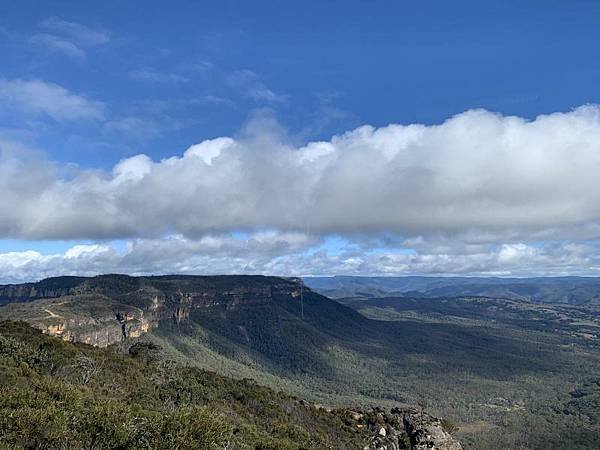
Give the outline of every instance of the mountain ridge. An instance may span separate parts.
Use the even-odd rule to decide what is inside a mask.
[[[600,305],[600,277],[579,277],[575,276],[555,277],[526,277],[522,278],[506,277],[472,277],[406,276],[402,277],[334,276],[332,277],[304,277],[305,284],[320,293],[332,298],[344,298],[348,297],[363,298],[403,296],[408,297],[442,297],[479,296],[546,303],[583,304]]]
[[[173,320],[176,324],[186,320],[194,309],[218,308],[231,309],[258,305],[285,299],[299,304],[304,291],[311,293],[299,280],[275,277],[244,275],[200,276],[170,275],[142,277],[114,274],[92,277],[59,277],[42,280],[36,283],[0,286],[0,299],[6,306],[0,310],[0,317],[18,318],[26,320],[50,335],[56,335],[68,340],[77,341],[100,346],[106,346],[128,337],[137,337],[158,326],[161,321]],[[27,306],[31,301],[36,304]]]

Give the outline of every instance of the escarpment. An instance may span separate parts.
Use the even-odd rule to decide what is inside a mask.
[[[90,278],[80,277],[63,277],[19,285],[0,286],[0,304],[8,304],[0,309],[0,318],[24,320],[48,334],[70,341],[82,342],[102,347],[130,338],[138,337],[168,320],[178,324],[187,321],[194,310],[232,310],[266,305],[272,302],[297,302],[305,288],[300,281],[274,277],[252,276],[179,276],[133,277],[122,275],[104,275]]]

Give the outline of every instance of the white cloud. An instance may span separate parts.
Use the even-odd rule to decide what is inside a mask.
[[[72,247],[65,252],[63,256],[67,259],[89,259],[108,252],[112,252],[112,249],[105,245],[93,244],[91,245],[77,245]]]
[[[212,233],[266,230],[317,235],[397,236],[429,255],[426,244],[444,238],[467,245],[503,244],[558,239],[577,241],[600,238],[600,192],[597,188],[597,175],[600,171],[600,107],[587,105],[570,112],[541,116],[531,121],[516,117],[505,117],[482,110],[468,111],[437,125],[391,125],[377,129],[366,125],[325,142],[312,142],[298,148],[290,143],[276,123],[263,118],[255,120],[236,138],[223,137],[198,143],[180,155],[155,162],[143,154],[121,161],[112,171],[86,170],[60,176],[61,168],[44,161],[22,160],[13,152],[10,158],[4,150],[9,143],[0,141],[0,173],[4,199],[0,204],[0,237],[38,239],[91,239],[157,237],[175,233],[194,239]],[[72,100],[74,108],[64,114],[55,100],[30,107],[58,118],[92,116],[99,113],[80,100]],[[499,262],[522,258],[522,248],[508,247],[500,252]],[[58,99],[73,97],[61,88],[51,85]],[[22,81],[1,85],[0,92],[8,86],[30,86]]]
[[[153,163],[146,155],[140,154],[121,161],[113,168],[113,183],[118,184],[127,181],[138,181],[142,179],[151,172]]]
[[[110,39],[110,33],[104,29],[94,29],[86,26],[79,23],[67,21],[57,17],[49,17],[39,24],[46,32],[34,34],[30,39],[30,42],[36,45],[42,46],[53,52],[60,52],[72,57],[76,57],[80,58],[85,56],[85,49],[90,47],[102,45],[108,43]]]
[[[106,273],[152,274],[161,273],[215,274],[224,273],[264,273],[282,255],[300,254],[311,246],[316,245],[318,241],[308,236],[294,233],[261,232],[242,237],[236,237],[229,235],[209,235],[199,239],[192,240],[176,235],[156,240],[138,239],[127,242],[126,251],[120,251],[107,244],[94,244],[76,245],[61,253],[44,255],[36,251],[29,251],[0,253],[0,283],[22,282],[60,275],[91,275]]]
[[[75,94],[56,84],[37,80],[30,80],[16,79],[12,80],[0,79],[0,99],[3,109],[16,111],[34,116],[46,116],[58,121],[83,120],[101,120],[104,116],[104,105],[100,102],[92,100],[80,95]]]
[[[328,275],[340,274],[351,275],[472,275],[491,276],[572,275],[600,275],[600,249],[597,244],[552,243],[536,247],[521,243],[516,243],[510,251],[507,245],[493,245],[471,252],[458,246],[450,253],[432,253],[391,249],[375,252],[332,252],[323,241],[298,233],[261,232],[244,236],[222,235],[208,235],[198,239],[188,239],[179,235],[169,236],[162,239],[137,239],[127,242],[125,250],[119,250],[108,244],[94,244],[76,245],[62,253],[44,255],[36,251],[0,253],[0,283],[21,282],[61,275],[94,275],[102,273],[157,274],[179,273],[188,274],[254,273],[285,276]],[[505,258],[507,251],[519,257]]]
[[[42,46],[52,51],[60,52],[72,57],[81,57],[85,56],[85,52],[75,44],[63,38],[50,34],[42,33],[33,35],[30,39],[31,43]]]
[[[214,159],[221,155],[224,150],[235,145],[235,141],[230,138],[218,138],[216,139],[208,140],[190,147],[184,152],[184,157],[197,157],[203,160],[206,164],[211,165]]]
[[[110,34],[108,30],[102,29],[94,29],[79,23],[64,20],[57,17],[50,17],[42,21],[41,26],[47,29],[72,39],[76,42],[82,45],[100,45],[108,43],[110,39]]]
[[[263,82],[258,74],[250,70],[245,69],[233,72],[228,75],[227,80],[230,86],[240,89],[243,94],[258,103],[276,104],[287,101],[287,96],[279,94],[273,91]]]

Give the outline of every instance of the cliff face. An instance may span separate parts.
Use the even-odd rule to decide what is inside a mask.
[[[23,285],[0,286],[0,301],[12,303],[0,309],[0,318],[26,321],[50,335],[57,336],[69,341],[82,342],[101,347],[129,338],[137,337],[157,327],[161,321],[185,322],[193,311],[215,309],[231,310],[267,304],[276,301],[298,301],[304,289],[300,281],[273,277],[247,276],[215,277],[133,277],[118,275],[108,275],[90,278],[65,278],[45,280],[39,283],[30,283]]]

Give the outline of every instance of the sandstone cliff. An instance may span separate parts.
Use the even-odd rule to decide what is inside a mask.
[[[305,288],[299,280],[290,280],[276,277],[244,276],[186,277],[182,276],[132,277],[121,275],[105,275],[91,278],[73,277],[63,277],[19,285],[0,286],[0,302],[9,304],[0,309],[0,319],[24,320],[48,334],[68,340],[104,347],[128,338],[137,337],[158,326],[161,321],[171,321],[178,323],[186,321],[193,310],[212,309],[218,308],[228,310],[266,304],[275,301],[298,301]]]

